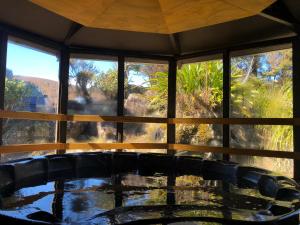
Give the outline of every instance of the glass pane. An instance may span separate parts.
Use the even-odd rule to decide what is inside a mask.
[[[281,50],[250,55],[235,57],[231,58],[231,117],[267,118],[291,118],[293,109],[292,102],[293,102],[292,89],[292,49]],[[292,126],[241,125],[232,125],[230,129],[230,147],[287,151],[293,151],[293,130]],[[242,164],[256,166],[269,169],[276,172],[287,174],[292,177],[293,171],[293,160],[262,157],[242,156],[232,156],[232,160],[235,160]]]
[[[25,120],[3,119],[3,145],[18,144],[32,144],[51,143],[55,143],[56,129],[56,122],[50,121],[35,121]],[[49,154],[54,154],[56,151],[38,151],[34,152],[15,153],[9,154],[1,154],[0,160],[1,162],[34,156]]]
[[[231,137],[230,142],[231,147],[240,148],[262,149],[273,150],[289,151],[293,151],[293,126],[267,125],[230,125],[230,133]]]
[[[56,128],[56,122],[48,121],[37,121],[25,120],[3,119],[3,145],[16,144],[29,144],[44,143],[48,143],[55,142]]]
[[[166,124],[148,123],[124,123],[124,142],[131,143],[166,143],[167,135],[167,128]]]
[[[5,84],[5,99],[4,104],[5,110],[18,111],[43,112],[49,112],[53,113],[57,112],[58,100],[58,91],[59,87],[58,78],[59,61],[57,57],[33,48],[34,47],[19,44],[12,41],[8,41],[7,58],[7,64]]]
[[[104,122],[100,123],[92,122],[68,122],[67,125],[67,142],[88,142],[109,143],[116,142],[116,124],[111,122]]]
[[[154,117],[166,117],[167,113],[168,84],[168,64],[147,63],[127,62],[125,64],[125,100],[124,105],[125,111],[125,115],[133,116]]]
[[[292,49],[288,49],[284,50],[274,51],[259,54],[236,57],[231,58],[231,117],[244,117],[267,118],[287,118],[292,117],[292,104],[293,100],[292,93]]]
[[[287,151],[293,151],[293,126],[265,125],[232,125],[230,129],[231,138],[230,139],[230,143],[231,147],[238,148],[259,149]],[[271,158],[266,157],[248,156],[231,156],[231,159],[244,165],[250,165],[268,169],[272,171],[284,174],[288,174],[291,178],[293,175],[293,160],[289,159]]]
[[[117,61],[97,60],[78,59],[72,58],[70,61],[69,75],[68,104],[68,114],[88,114],[105,115],[109,116],[116,115],[117,111],[117,99],[118,77],[118,72]]]
[[[176,127],[176,143],[181,144],[189,144],[194,145],[207,146],[222,147],[223,131],[222,125],[214,124],[200,124],[195,125],[185,124],[177,124]],[[179,151],[176,155],[188,155],[199,156],[212,159],[222,159],[221,154],[215,153],[199,153],[192,151]]]
[[[249,166],[253,166],[269,170],[292,178],[293,177],[294,169],[294,161],[293,159],[275,158],[268,157],[248,156],[236,155],[232,155],[231,157],[231,161],[238,162],[242,165]]]
[[[223,81],[223,67],[222,60],[213,60],[209,61],[187,64],[182,65],[177,71],[177,79],[176,102],[176,117],[181,118],[185,117],[200,118],[222,117]]]

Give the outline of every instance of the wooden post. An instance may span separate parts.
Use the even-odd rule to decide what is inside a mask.
[[[176,114],[176,78],[177,66],[177,62],[174,58],[169,61],[168,80],[168,105],[167,114],[168,118],[175,118]],[[170,144],[174,144],[176,140],[175,139],[175,132],[176,132],[175,128],[175,124],[168,124],[167,127],[167,143]],[[174,154],[175,151],[172,149],[168,149],[166,154]]]
[[[125,79],[125,60],[123,56],[119,56],[118,59],[118,86],[117,105],[117,116],[124,116],[124,89],[125,83],[124,85]],[[121,122],[117,123],[117,142],[122,143],[123,141],[123,123],[119,123]],[[118,149],[118,151],[123,151],[120,149]]]
[[[296,118],[300,118],[300,103],[298,98],[300,95],[300,38],[299,36],[293,40],[292,44],[293,58],[292,56],[293,68],[293,117]],[[300,126],[298,125],[294,125],[293,128],[294,148],[294,152],[300,152]],[[294,160],[294,178],[296,179],[300,179],[300,160]]]
[[[3,110],[4,108],[4,101],[5,87],[6,69],[7,50],[7,43],[8,39],[7,35],[4,31],[0,31],[0,109]],[[4,144],[3,143],[2,135],[3,129],[3,119],[0,119],[0,145]],[[0,162],[1,160],[1,153],[0,155]]]
[[[229,118],[230,112],[230,64],[230,56],[229,51],[225,51],[223,54],[223,118]],[[230,144],[230,129],[228,124],[223,124],[223,147],[228,148],[229,148]],[[227,160],[226,161],[230,160],[230,158],[229,154],[223,154],[223,160]]]
[[[68,91],[69,71],[69,64],[70,56],[69,51],[67,47],[63,47],[60,52],[59,76],[59,90],[58,113],[63,114],[67,114],[68,106]],[[61,143],[66,143],[67,129],[67,121],[60,121],[58,122],[57,133],[57,141]],[[64,149],[60,149],[56,152],[59,154],[63,154],[67,151]]]

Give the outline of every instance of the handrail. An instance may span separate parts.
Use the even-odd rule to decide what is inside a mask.
[[[69,115],[49,113],[33,112],[16,112],[1,110],[0,113],[0,118],[30,120],[53,121],[65,121],[88,122],[104,122],[127,123],[152,123],[175,124],[205,124],[254,125],[300,125],[300,118],[169,118],[147,117],[119,116],[82,115]],[[92,143],[86,142],[84,143],[56,143],[34,144],[22,144],[6,145],[0,146],[0,153],[16,153],[23,152],[44,151],[62,149],[67,150],[82,149],[86,150],[109,149],[171,149],[177,151],[183,151],[208,152],[236,155],[258,156],[265,157],[287,158],[300,160],[300,152],[277,151],[269,150],[246,149],[234,148],[203,146],[184,144],[152,143]]]
[[[300,125],[300,118],[170,118],[148,117],[121,116],[111,116],[89,115],[80,115],[76,114],[74,115],[54,114],[50,113],[30,112],[16,112],[1,110],[0,113],[0,118],[13,119],[35,120],[48,121],[65,121],[88,122],[105,122],[128,123],[155,123],[178,124],[211,124],[248,125]]]
[[[184,144],[178,144],[156,143],[92,143],[86,142],[84,143],[57,143],[35,144],[18,144],[12,145],[0,146],[0,153],[19,153],[23,152],[44,151],[54,150],[58,149],[73,150],[100,150],[107,149],[105,150],[114,149],[137,149],[141,150],[154,149],[170,149],[178,151],[188,151],[205,153],[206,152],[220,153],[225,154],[238,155],[253,156],[268,157],[283,158],[300,160],[300,153],[298,152],[279,151],[250,149],[230,148],[219,147],[203,146]]]

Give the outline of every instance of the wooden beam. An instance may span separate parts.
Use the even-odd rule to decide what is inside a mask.
[[[300,119],[298,118],[169,118],[168,121],[169,124],[211,124],[242,125],[300,125]]]
[[[218,124],[241,125],[300,125],[300,118],[171,118],[149,117],[118,116],[110,116],[88,115],[77,115],[53,114],[49,113],[27,112],[14,112],[10,111],[0,110],[0,118],[21,119],[33,120],[54,121],[66,121],[89,122],[106,122],[129,123],[166,123],[171,125],[180,124]]]
[[[181,53],[181,46],[179,37],[179,33],[175,33],[173,34],[169,34],[169,36],[172,48],[173,48],[173,53],[175,56],[179,56]]]
[[[234,148],[217,147],[201,146],[192,145],[180,144],[172,144],[174,145],[168,146],[176,150],[190,151],[201,152],[205,153],[206,152],[220,153],[234,155],[256,156],[265,157],[283,158],[294,159],[300,159],[300,153],[298,152],[277,151],[269,150],[246,149]]]
[[[49,113],[27,112],[16,112],[10,111],[0,110],[0,118],[21,119],[33,120],[54,121],[66,121],[89,122],[109,122],[132,123],[167,123],[167,118],[151,117],[143,117],[121,116],[110,116],[88,115],[75,115],[55,114]]]
[[[51,121],[67,121],[67,116],[62,114],[43,113],[33,112],[26,112],[20,111],[16,112],[10,111],[0,110],[0,118],[17,119],[32,120]]]
[[[255,49],[265,49],[266,47],[270,50],[269,51],[273,50],[277,50],[278,48],[277,46],[287,45],[293,43],[291,42],[295,39],[295,35],[294,37],[289,37],[281,38],[270,40],[256,42],[241,44],[236,44],[225,46],[222,48],[217,48],[208,50],[200,51],[196,51],[188,53],[182,54],[181,55],[176,57],[177,60],[181,60],[200,57],[211,55],[216,55],[221,54],[225,51],[231,51],[229,52],[240,51],[244,51],[244,54],[247,54],[247,51]]]
[[[18,144],[12,145],[0,146],[0,153],[16,153],[27,152],[42,151],[53,150],[62,149],[66,149],[67,147],[68,146],[64,143],[48,143],[44,144]]]
[[[108,122],[127,123],[167,123],[168,120],[166,118],[150,117],[142,117],[122,116],[108,116],[88,115],[69,115],[67,116],[66,116],[68,121],[72,121],[91,122]]]
[[[298,22],[296,18],[292,15],[290,11],[284,3],[283,1],[277,1],[268,7],[258,14],[260,16],[275,22],[279,23],[288,27],[294,32],[298,34],[300,30],[299,29],[300,27]]]
[[[75,35],[77,33],[78,33],[83,26],[84,25],[78,24],[80,23],[73,22],[63,42],[64,42],[65,45],[69,45],[72,39]]]
[[[14,145],[0,146],[0,153],[15,153],[26,152],[43,151],[59,149],[82,150],[120,149],[173,149],[177,151],[186,151],[201,152],[203,153],[208,152],[237,155],[254,156],[266,157],[283,158],[300,160],[300,152],[277,151],[269,150],[246,149],[236,148],[214,147],[183,144],[152,143],[48,143],[44,144],[22,144]]]
[[[67,143],[67,149],[74,149],[72,150],[79,149],[83,149],[87,150],[92,149],[167,149],[168,147],[169,146],[165,143]]]

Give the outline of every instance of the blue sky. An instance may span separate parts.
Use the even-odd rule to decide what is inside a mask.
[[[7,56],[7,68],[12,70],[14,75],[18,75],[34,77],[48,79],[58,81],[59,62],[57,56],[49,54],[39,50],[35,49],[9,41],[8,43]],[[132,84],[146,86],[145,82],[147,81],[146,77],[142,74],[131,71],[129,75],[129,83]],[[115,62],[111,61],[99,60],[87,60],[93,62],[96,67],[97,67],[99,72],[101,71],[105,72],[109,69],[115,67]]]
[[[8,42],[7,57],[7,68],[12,70],[14,75],[18,75],[35,77],[48,79],[58,81],[59,62],[56,56],[40,51],[17,44],[12,42]],[[99,71],[106,71],[114,66],[114,62],[108,61],[93,61],[94,65],[98,68]]]

